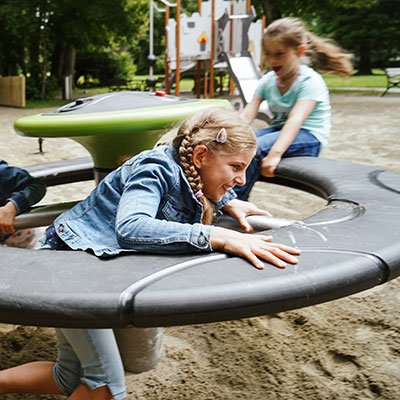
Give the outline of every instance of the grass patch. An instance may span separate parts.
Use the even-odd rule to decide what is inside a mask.
[[[357,88],[353,89],[334,88],[330,88],[328,93],[334,94],[332,93],[339,94],[356,94],[362,96],[376,96],[382,94],[383,90],[381,90],[377,89],[377,90],[370,89],[357,90]]]
[[[352,87],[373,88],[377,87],[382,88],[386,88],[387,83],[387,79],[385,74],[383,70],[377,69],[372,69],[373,75],[355,75],[353,74],[350,78],[346,80],[342,78],[335,75],[327,74],[322,75],[326,83],[329,88],[342,87]]]
[[[62,106],[66,104],[72,100],[51,99],[49,100],[26,100],[26,104],[25,108],[27,109],[44,108],[53,108],[51,107],[57,108]]]

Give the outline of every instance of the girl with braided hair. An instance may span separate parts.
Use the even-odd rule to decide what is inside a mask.
[[[330,105],[328,88],[321,76],[315,69],[347,78],[351,75],[352,65],[347,54],[332,41],[317,36],[310,32],[300,19],[290,17],[276,20],[268,25],[262,39],[262,44],[266,62],[271,69],[261,79],[255,91],[253,99],[246,106],[241,114],[244,120],[250,123],[254,120],[262,102],[266,100],[272,115],[269,128],[256,131],[258,146],[257,154],[247,170],[247,185],[236,189],[239,199],[247,200],[252,187],[260,176],[273,177],[281,158],[301,156],[318,156],[322,147],[327,144],[330,133]]]
[[[271,237],[238,232],[212,225],[215,210],[222,208],[236,218],[247,232],[252,229],[245,220],[247,214],[269,214],[254,205],[237,199],[232,187],[245,184],[245,171],[256,151],[256,138],[249,125],[242,120],[236,112],[224,109],[207,109],[190,117],[182,124],[172,145],[163,145],[134,156],[104,178],[87,198],[57,218],[52,226],[48,228],[41,244],[41,249],[90,250],[97,256],[111,256],[126,252],[174,253],[222,251],[244,257],[257,268],[263,268],[262,259],[282,268],[286,262],[297,263],[295,256],[300,253],[297,249],[284,245],[271,243]],[[26,364],[0,372],[0,394],[17,393],[66,394],[71,399],[123,399],[126,395],[123,366],[112,329],[74,329],[56,328],[59,352],[56,363],[43,361]]]

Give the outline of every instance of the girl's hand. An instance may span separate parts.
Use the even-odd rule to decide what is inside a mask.
[[[234,199],[224,206],[223,209],[225,211],[238,221],[243,229],[247,232],[251,232],[253,228],[246,219],[247,216],[252,215],[261,215],[272,216],[268,211],[260,209],[254,204],[250,202],[237,199]]]
[[[271,243],[272,237],[264,235],[255,235],[241,233],[220,227],[213,226],[211,233],[210,239],[213,249],[240,256],[251,262],[257,269],[264,269],[264,264],[259,258],[263,259],[280,268],[286,268],[286,262],[293,264],[297,263],[298,259],[291,254],[299,255],[301,250],[281,244]]]
[[[275,175],[275,171],[279,164],[281,160],[281,156],[276,155],[272,155],[270,152],[265,158],[263,158],[261,165],[261,175],[267,177],[274,177]]]
[[[8,202],[7,202],[5,206],[1,207],[0,208],[0,232],[4,234],[11,234],[15,232],[14,225],[14,220],[17,213],[17,211],[14,204],[10,201]]]

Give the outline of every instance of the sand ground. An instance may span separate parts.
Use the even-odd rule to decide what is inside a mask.
[[[400,278],[378,287],[343,299],[298,310],[267,316],[213,324],[164,328],[164,357],[155,369],[141,374],[126,374],[129,399],[167,400],[175,399],[208,400],[244,399],[248,400],[275,399],[293,400],[400,399]],[[320,156],[372,165],[400,175],[400,95],[394,94],[383,97],[348,94],[333,94],[331,98],[332,106],[332,136],[329,144]],[[13,121],[22,116],[41,112],[45,110],[24,110],[0,107],[0,157],[15,165],[20,166],[87,156],[87,151],[69,139],[44,140],[44,154],[39,154],[37,140],[16,135],[13,130]],[[35,360],[55,358],[55,337],[52,329],[0,324],[0,369]],[[325,200],[295,190],[258,183],[250,199],[279,217],[301,219],[318,211],[325,205]],[[83,198],[94,185],[86,183],[78,183],[57,188],[50,188],[42,204]],[[5,399],[54,399],[62,397],[52,396],[8,395]]]

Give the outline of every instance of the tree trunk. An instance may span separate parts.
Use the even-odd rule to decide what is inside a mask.
[[[64,81],[66,76],[72,75],[72,81],[74,85],[74,81],[76,58],[76,50],[74,46],[69,44],[63,44],[59,43],[61,44],[57,44],[53,53],[52,64],[52,74],[57,78],[59,86],[61,90],[64,99],[65,93],[65,88]]]
[[[264,8],[264,13],[266,17],[266,25],[268,25],[273,21],[282,17],[280,6],[276,0],[265,0],[262,4],[263,10]]]
[[[64,56],[63,55],[62,74],[62,90],[63,100],[68,98],[66,91],[66,85],[65,83],[66,77],[70,77],[70,89],[73,89],[74,83],[75,66],[76,60],[76,50],[74,46],[69,44],[65,46],[63,50]]]
[[[51,64],[51,74],[56,78],[59,83],[61,82],[62,75],[63,55],[62,49],[60,45],[56,44],[54,51],[52,55]]]
[[[34,87],[37,92],[35,96],[40,96],[41,81],[40,77],[41,71],[41,65],[39,60],[40,48],[40,35],[34,35],[31,40],[31,44],[29,50],[29,65],[28,69],[30,74],[29,80],[30,79],[32,83],[31,86]]]
[[[63,76],[67,76],[71,75],[74,76],[75,72],[76,54],[76,50],[74,46],[70,44],[68,44],[64,49],[64,57],[63,72]]]
[[[371,52],[369,47],[364,46],[360,48],[360,49],[358,65],[358,71],[356,75],[368,75],[372,74],[371,65]]]

